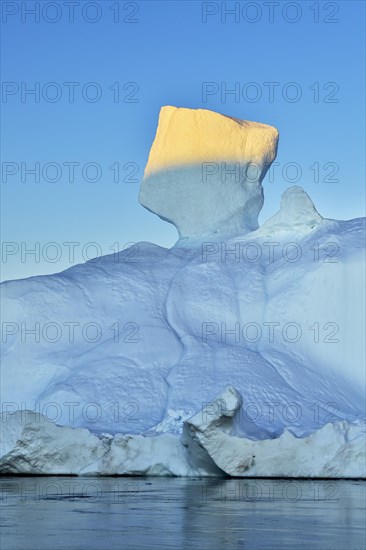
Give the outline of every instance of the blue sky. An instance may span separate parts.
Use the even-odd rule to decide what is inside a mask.
[[[86,2],[80,1],[73,4],[74,22],[70,21],[70,6],[62,2],[2,2],[3,39],[2,58],[2,235],[3,245],[2,280],[60,271],[86,258],[109,253],[117,246],[121,249],[128,243],[146,240],[169,247],[177,238],[176,229],[147,211],[137,201],[139,184],[155,132],[160,107],[167,104],[195,108],[206,108],[236,117],[275,125],[281,131],[277,164],[264,181],[265,204],[260,217],[260,223],[278,210],[281,193],[292,184],[301,185],[310,195],[320,213],[325,217],[347,219],[364,216],[364,33],[363,26],[365,5],[363,1],[321,2],[275,2],[271,12],[267,2],[202,2],[198,1]],[[39,182],[29,171],[37,162],[39,167]],[[25,94],[32,87],[37,94]],[[74,182],[70,176],[72,165],[74,169]],[[37,254],[25,254],[33,248]],[[224,93],[236,89],[236,94]]]

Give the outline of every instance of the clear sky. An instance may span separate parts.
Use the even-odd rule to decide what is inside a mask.
[[[261,223],[278,210],[281,193],[292,184],[301,185],[311,196],[319,212],[328,218],[347,219],[364,216],[365,87],[364,76],[364,21],[365,3],[361,1],[319,2],[233,2],[159,1],[123,2],[105,0],[97,2],[60,0],[51,2],[2,2],[2,195],[2,280],[60,271],[86,258],[123,248],[127,243],[145,240],[170,247],[178,237],[175,228],[145,210],[137,201],[139,184],[155,132],[160,106],[168,105],[211,109],[231,116],[275,125],[281,131],[277,164],[264,181],[265,204],[259,219]]]

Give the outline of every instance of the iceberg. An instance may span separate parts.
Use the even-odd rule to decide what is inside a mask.
[[[343,221],[322,218],[304,189],[294,185],[283,194],[279,211],[259,228],[257,220],[263,201],[262,180],[277,151],[278,131],[270,126],[235,119],[207,111],[164,107],[141,187],[140,203],[177,227],[179,239],[170,250],[144,241],[129,249],[80,264],[56,274],[2,283],[2,364],[1,368],[2,430],[1,471],[13,473],[156,475],[197,475],[343,477],[362,477],[362,448],[365,444],[365,359],[364,338],[365,218]],[[220,394],[226,408],[217,414],[215,400]],[[197,421],[206,411],[207,423]]]
[[[355,478],[365,477],[366,450],[365,446],[366,422],[350,424],[345,421],[327,424],[307,437],[297,438],[286,429],[277,439],[253,440],[232,435],[235,418],[243,403],[242,397],[236,389],[229,386],[222,391],[220,395],[195,415],[184,422],[180,439],[170,434],[140,435],[126,435],[94,434],[85,429],[57,425],[44,416],[31,411],[19,411],[1,415],[1,438],[4,443],[1,449],[0,474],[33,475],[53,474],[94,475],[202,476],[207,477],[229,476],[240,477]]]

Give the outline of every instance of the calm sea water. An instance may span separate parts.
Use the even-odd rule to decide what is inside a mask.
[[[171,549],[261,549],[362,550],[366,547],[365,532],[366,483],[361,481],[249,480],[222,479],[217,480],[163,478],[90,478],[67,477],[1,477],[1,550],[58,550]]]

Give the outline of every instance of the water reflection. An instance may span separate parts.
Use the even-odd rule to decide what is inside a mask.
[[[1,547],[7,550],[103,550],[152,548],[215,549],[283,549],[359,550],[365,548],[365,481],[281,480],[246,480],[224,479],[217,480],[160,478],[90,478],[68,477],[1,477],[0,481],[2,511]]]

